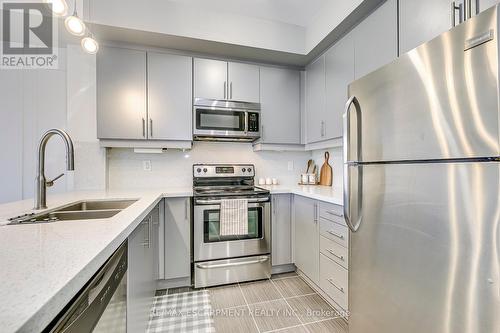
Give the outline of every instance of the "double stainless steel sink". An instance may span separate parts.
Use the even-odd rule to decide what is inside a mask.
[[[72,203],[38,214],[28,214],[11,218],[9,224],[23,224],[44,223],[60,221],[73,221],[95,219],[103,219],[110,218],[117,214],[137,201],[138,200],[128,199],[126,200],[85,200]]]

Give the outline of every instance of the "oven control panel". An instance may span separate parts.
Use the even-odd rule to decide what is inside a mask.
[[[203,164],[194,164],[193,167],[193,176],[198,178],[221,177],[255,177],[255,170],[254,165],[248,164],[241,164],[227,165],[215,164],[211,165]]]

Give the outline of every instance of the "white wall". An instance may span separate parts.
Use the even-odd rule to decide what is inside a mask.
[[[336,0],[334,1],[328,1],[322,9],[307,27],[305,37],[305,53],[307,54],[337,26],[359,5],[364,1],[362,0]]]
[[[70,190],[105,189],[105,150],[100,148],[96,138],[95,75],[95,56],[90,56],[84,53],[78,44],[59,49],[59,68],[55,70],[0,70],[0,146],[2,150],[0,157],[0,203],[30,198],[34,197],[34,183],[36,168],[37,145],[42,133],[51,128],[62,128],[67,130],[73,140],[75,149],[75,172],[65,171],[65,151],[63,141],[55,136],[49,141],[46,151],[46,175],[49,179],[63,172],[65,176],[57,181],[54,186],[48,189],[49,194]]]
[[[126,28],[193,38],[280,51],[293,53],[304,54],[305,46],[305,28],[300,26],[276,21],[205,8],[182,3],[162,0],[153,0],[145,2],[117,0],[88,0],[89,15],[85,15],[86,19],[96,23]]]

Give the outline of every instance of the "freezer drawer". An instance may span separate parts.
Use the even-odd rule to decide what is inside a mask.
[[[346,226],[321,218],[320,219],[320,235],[321,235],[347,248],[349,243],[349,234],[348,229]]]
[[[348,310],[348,271],[344,268],[324,255],[320,253],[320,287],[339,305],[345,310]]]
[[[195,273],[195,288],[205,287],[219,285],[270,278],[271,274],[271,259],[270,255],[262,255],[258,256],[201,262],[194,263]]]
[[[321,253],[337,263],[347,269],[348,267],[348,249],[333,241],[323,236],[320,236],[320,251]]]
[[[322,202],[320,202],[320,217],[324,218],[337,223],[345,225],[345,222],[343,216],[343,207],[338,205]]]

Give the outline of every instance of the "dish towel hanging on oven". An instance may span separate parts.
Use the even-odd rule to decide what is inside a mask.
[[[222,199],[220,206],[220,236],[243,235],[248,235],[248,201],[245,199]]]

